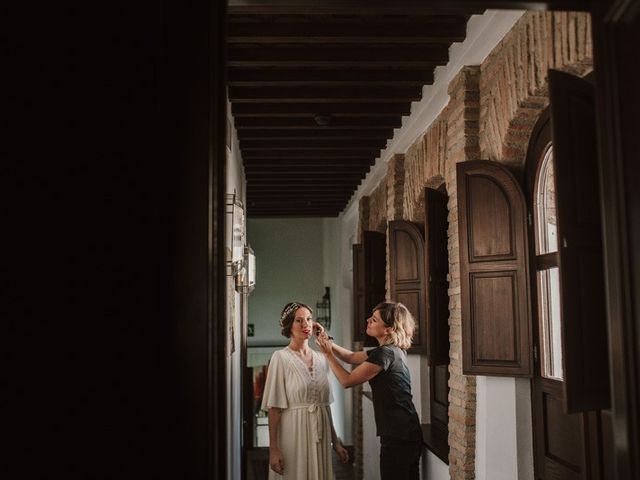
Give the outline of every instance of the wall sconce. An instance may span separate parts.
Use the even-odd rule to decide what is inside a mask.
[[[330,292],[330,287],[325,287],[325,293],[321,300],[316,303],[316,321],[322,325],[326,330],[330,330],[331,326],[331,315]]]
[[[226,276],[234,276],[244,259],[245,237],[245,227],[244,208],[242,203],[238,201],[235,193],[226,195],[226,212],[227,216],[226,221],[225,243],[226,259]]]
[[[235,276],[235,288],[237,292],[244,294],[248,294],[254,290],[256,278],[255,261],[255,256],[253,250],[247,245],[244,249],[244,254],[241,260],[235,264],[234,272]]]

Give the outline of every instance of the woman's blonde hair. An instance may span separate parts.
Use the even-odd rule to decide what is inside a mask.
[[[384,341],[383,345],[394,345],[405,350],[411,347],[413,334],[415,329],[415,322],[414,318],[405,305],[399,302],[383,302],[374,307],[373,311],[379,311],[382,320],[385,325],[392,328],[391,332]]]

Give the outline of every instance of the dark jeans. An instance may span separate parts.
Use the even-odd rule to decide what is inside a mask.
[[[421,440],[413,441],[402,440],[389,437],[381,437],[380,466],[381,480],[419,480],[419,467],[420,459],[423,449],[423,443]]]

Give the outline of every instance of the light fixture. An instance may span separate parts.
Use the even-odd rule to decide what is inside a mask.
[[[235,288],[237,292],[244,294],[248,294],[252,292],[255,287],[256,278],[255,259],[254,252],[250,246],[245,246],[242,259],[235,265]]]
[[[330,287],[326,286],[325,289],[325,293],[321,300],[316,303],[316,321],[322,325],[327,331],[331,329],[331,315],[330,292]]]
[[[314,114],[314,119],[317,125],[320,126],[328,126],[331,121],[331,115],[329,114],[316,114],[315,116]]]

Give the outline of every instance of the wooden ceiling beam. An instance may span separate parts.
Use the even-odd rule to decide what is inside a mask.
[[[274,193],[278,193],[279,191],[283,191],[288,189],[288,186],[280,186],[277,188],[275,188],[271,191]],[[356,191],[359,185],[353,185],[355,186],[351,186],[349,192],[352,194]],[[312,189],[317,186],[312,185],[314,184],[309,184],[306,186],[310,189]],[[342,191],[346,194],[345,195],[348,193],[346,189]],[[329,189],[325,189],[326,192]],[[314,190],[309,190],[312,191]]]
[[[292,166],[307,167],[331,167],[352,166],[363,167],[375,165],[375,159],[371,158],[349,158],[345,159],[323,158],[288,158],[266,159],[248,159],[244,158],[243,161],[245,168],[257,167],[262,168],[291,168]]]
[[[331,22],[325,19],[321,21],[293,21],[289,19],[285,21],[240,22],[234,21],[239,17],[233,17],[228,25],[228,44],[347,44],[351,45],[366,44],[404,44],[413,45],[461,42],[465,39],[467,16],[447,16],[420,17],[416,18],[407,17],[395,23],[385,18],[374,18],[366,22],[356,20]]]
[[[326,190],[327,191],[339,191],[339,189],[346,191],[349,189],[355,191],[361,182],[360,180],[348,183],[339,183],[331,184],[307,178],[302,181],[301,179],[300,186],[304,189],[300,191]],[[254,187],[267,187],[274,191],[287,190],[296,191],[291,188],[297,186],[289,181],[288,182],[262,181],[255,180],[248,184],[248,192]]]
[[[233,86],[371,86],[419,86],[433,83],[433,68],[411,69],[359,69],[352,68],[330,69],[312,69],[274,68],[264,69],[230,68],[228,72],[228,85]]]
[[[302,217],[306,218],[311,217],[333,218],[338,216],[342,210],[341,208],[339,211],[322,212],[318,213],[314,212],[301,211],[300,213],[275,213],[256,212],[248,211],[247,216],[253,218],[297,218]]]
[[[246,171],[246,178],[248,182],[264,180],[282,182],[288,182],[297,179],[311,179],[314,181],[325,181],[334,180],[339,183],[350,183],[360,180],[366,176],[367,172],[363,171],[353,173],[351,172],[340,172],[339,174],[329,169],[323,170],[311,175],[307,172],[296,170],[278,172],[266,171],[268,172],[254,171]]]
[[[294,181],[298,178],[305,181],[304,185],[325,186],[329,187],[336,186],[343,186],[358,185],[363,178],[359,176],[344,176],[336,177],[335,175],[317,176],[311,177],[297,174],[287,177],[279,176],[271,178],[267,178],[259,176],[247,178],[248,187],[261,185],[266,186],[283,186],[290,187]]]
[[[306,103],[272,103],[254,104],[232,103],[232,113],[234,117],[247,116],[251,117],[270,116],[293,117],[298,116],[304,117],[317,114],[329,114],[333,117],[347,116],[351,117],[364,116],[404,116],[410,113],[411,106],[409,102],[388,103],[368,102],[360,103],[338,103],[328,104]]]
[[[353,151],[367,151],[378,150],[385,147],[387,139],[379,140],[328,140],[316,139],[314,140],[246,140],[240,141],[240,148],[243,152],[251,150],[261,150],[265,151],[274,150],[298,150],[317,149],[330,150],[341,149]]]
[[[357,166],[333,166],[329,167],[325,166],[314,166],[308,167],[302,166],[288,166],[285,168],[263,167],[245,167],[245,172],[253,174],[258,173],[272,173],[276,175],[289,172],[294,172],[307,175],[316,173],[319,174],[330,172],[336,174],[361,174],[369,171],[369,167]]]
[[[270,160],[289,159],[305,159],[342,160],[370,158],[376,158],[380,150],[348,151],[341,148],[320,150],[310,148],[305,150],[287,150],[283,149],[273,150],[260,150],[243,152],[242,156],[245,161],[258,159],[262,160],[266,159]]]
[[[283,190],[278,192],[247,192],[247,201],[258,198],[265,199],[277,199],[298,198],[306,200],[312,200],[315,198],[324,198],[333,199],[337,198],[348,199],[354,193],[346,190],[337,192],[328,192],[330,191],[319,192],[293,191]]]
[[[487,9],[513,9],[586,10],[590,10],[590,2],[583,0],[558,0],[536,1],[501,0],[436,0],[432,1],[416,0],[395,0],[391,3],[387,0],[228,0],[228,13],[234,15],[279,15],[283,14],[292,15],[359,15],[363,16],[388,15],[432,15],[481,14]]]
[[[352,193],[344,193],[340,192],[336,193],[326,192],[318,192],[306,194],[302,192],[289,192],[285,191],[280,193],[277,192],[273,193],[263,194],[257,193],[247,194],[247,203],[259,200],[279,200],[298,199],[302,200],[327,199],[332,200],[330,199],[346,200],[350,197]]]
[[[368,173],[369,169],[356,168],[328,167],[302,168],[295,167],[297,168],[289,170],[284,169],[278,170],[267,170],[245,169],[249,179],[259,175],[266,178],[271,177],[282,178],[284,174],[294,173],[298,176],[308,176],[313,175],[316,179],[320,176],[324,175],[328,172],[333,175],[341,175],[358,176],[362,177]]]
[[[321,126],[314,129],[262,129],[242,130],[238,132],[239,140],[258,139],[341,139],[378,139],[383,138],[387,139],[393,137],[393,129],[356,129],[324,130]]]
[[[355,191],[354,187],[336,185],[331,187],[331,186],[318,187],[313,185],[302,185],[298,188],[294,185],[288,185],[287,187],[275,186],[253,186],[247,190],[247,196],[256,195],[271,195],[280,194],[284,192],[301,195],[339,194],[350,195]]]
[[[493,8],[486,4],[501,5],[506,3],[522,5],[526,3],[533,4],[538,4],[546,2],[502,2],[495,0],[488,2],[477,0],[448,1],[444,0],[435,1],[413,0],[395,0],[391,3],[387,0],[228,0],[228,13],[234,15],[240,14],[263,15],[279,15],[283,14],[292,15],[409,15],[422,15],[435,14],[440,15],[481,13],[487,8]],[[503,8],[517,8],[508,6]]]
[[[264,46],[260,47],[245,47],[230,45],[228,49],[228,67],[261,67],[272,66],[283,67],[287,66],[306,67],[324,66],[333,67],[346,66],[350,68],[375,67],[434,67],[448,63],[448,46],[444,45],[383,47],[379,48],[357,46],[348,48],[338,47],[299,46],[291,47]]]
[[[333,201],[320,201],[316,202],[310,201],[293,201],[289,200],[287,201],[280,201],[272,202],[263,201],[247,202],[249,207],[254,210],[279,210],[283,211],[303,209],[309,208],[314,209],[327,209],[343,207],[347,202],[347,200]]]
[[[373,131],[387,129],[399,128],[402,124],[401,119],[397,117],[340,117],[330,118],[330,124],[320,128],[312,116],[306,118],[294,117],[290,118],[276,117],[239,117],[235,119],[235,126],[239,133],[246,132],[250,130],[266,130],[287,132],[290,129],[307,129],[312,130],[321,129],[325,131],[352,129],[368,129]]]
[[[273,87],[229,87],[229,99],[233,102],[239,103],[256,102],[292,102],[296,103],[305,102],[327,103],[342,102],[356,103],[365,101],[382,102],[410,102],[420,100],[422,96],[422,86],[404,87],[369,87],[365,86],[349,87]]]
[[[312,200],[288,199],[272,200],[260,199],[256,199],[246,203],[253,208],[284,208],[307,207],[338,207],[342,206],[346,203],[346,199]]]

